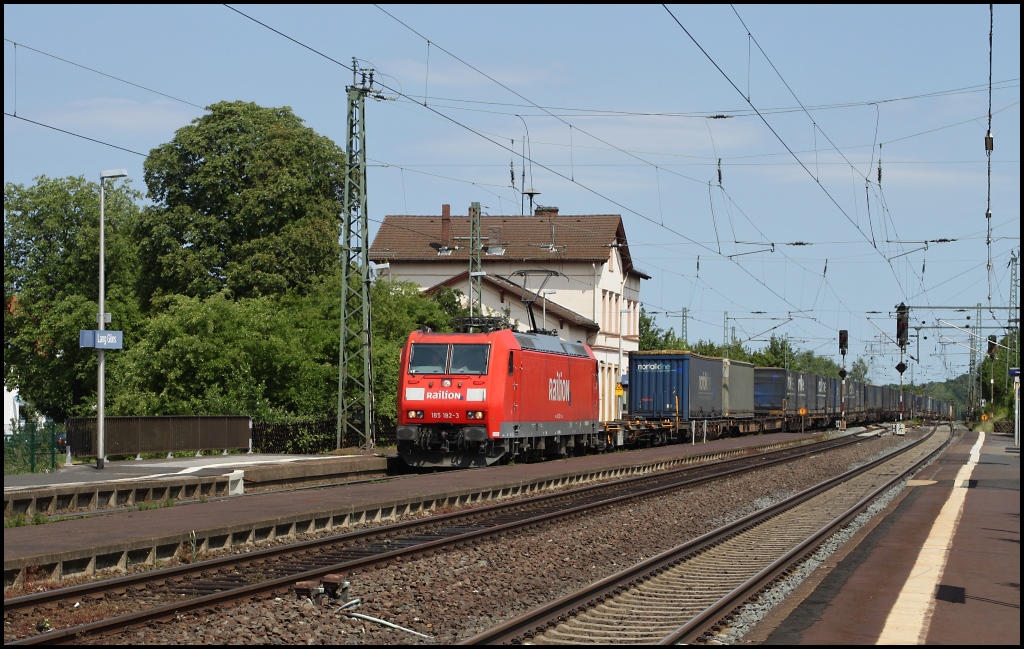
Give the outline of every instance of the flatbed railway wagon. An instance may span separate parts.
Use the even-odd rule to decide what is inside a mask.
[[[632,445],[658,445],[669,442],[680,442],[759,432],[762,424],[754,419],[754,366],[749,363],[714,357],[703,356],[689,351],[667,350],[632,352],[629,359],[630,377],[627,420],[606,423],[606,427],[617,427],[624,430],[626,442]]]

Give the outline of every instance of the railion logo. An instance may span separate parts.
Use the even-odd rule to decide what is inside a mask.
[[[556,372],[556,378],[549,379],[549,391],[548,393],[550,401],[559,401],[570,402],[570,383],[568,379],[562,379],[562,372]]]
[[[698,377],[699,389],[700,392],[705,392],[709,391],[710,385],[710,380],[708,374],[705,372]]]
[[[441,399],[462,400],[463,396],[458,392],[443,390],[432,392],[428,392],[424,395],[427,400],[436,399]]]

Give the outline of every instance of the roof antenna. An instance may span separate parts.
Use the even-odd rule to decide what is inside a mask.
[[[527,159],[527,152],[529,152],[531,164],[530,172],[531,180],[530,184],[532,187],[532,145],[528,147],[530,137],[527,123],[521,115],[515,115],[524,123],[525,136],[522,147],[522,159],[521,186],[524,188],[523,195],[530,195],[530,201],[531,207],[530,214],[533,214],[533,196],[540,193],[534,191],[532,188],[527,190],[525,176],[525,163]],[[521,199],[521,211],[525,212],[525,208]]]
[[[526,189],[522,192],[524,196],[528,196],[530,204],[530,210],[529,214],[532,215],[534,212],[534,196],[542,194],[537,190],[532,188]]]

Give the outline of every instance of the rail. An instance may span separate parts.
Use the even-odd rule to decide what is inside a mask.
[[[10,644],[69,643],[81,634],[104,632],[253,595],[287,590],[298,582],[320,580],[333,573],[348,572],[402,557],[425,553],[608,506],[792,460],[864,440],[856,436],[792,448],[651,474],[434,517],[401,523],[155,571],[5,600],[5,625],[9,616],[36,609],[61,610],[61,602],[95,600],[111,593],[141,592],[157,583],[172,588],[173,598],[189,597],[111,618],[56,630],[16,640]],[[247,571],[281,575],[258,583],[231,583]],[[60,622],[51,615],[54,625]]]
[[[769,508],[752,514],[669,550],[558,600],[554,601],[466,640],[463,645],[551,642],[561,644],[580,641],[637,642],[639,636],[616,635],[611,630],[608,637],[573,639],[569,630],[552,638],[543,638],[544,634],[571,624],[596,607],[609,608],[616,598],[639,589],[645,582],[654,581],[685,563],[691,573],[699,569],[692,564],[703,555],[768,521],[859,475],[863,474],[922,444],[934,435],[934,428],[932,434],[905,447],[898,453],[888,455],[810,488]],[[670,644],[706,640],[709,628],[747,597],[805,555],[820,541],[863,509],[875,498],[940,451],[939,447],[874,490],[778,558],[723,596],[719,597],[700,609],[658,641],[649,627],[642,632],[651,634],[640,639],[644,643]],[[670,606],[684,615],[681,602],[673,601]],[[727,565],[738,566],[741,562],[737,560]],[[605,622],[602,627],[614,626]]]

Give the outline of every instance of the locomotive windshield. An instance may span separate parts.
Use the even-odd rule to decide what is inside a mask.
[[[481,375],[486,374],[489,354],[489,345],[483,344],[438,344],[418,343],[412,345],[410,354],[409,369],[409,374],[468,374]]]
[[[478,344],[453,344],[450,372],[454,374],[486,374],[489,346]]]
[[[449,344],[427,344],[421,343],[412,345],[410,354],[409,369],[410,374],[430,373],[435,374],[444,374],[447,363]]]

